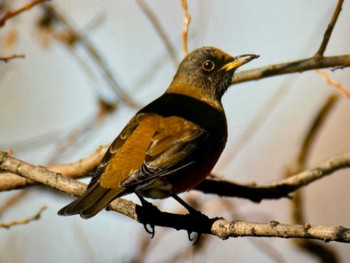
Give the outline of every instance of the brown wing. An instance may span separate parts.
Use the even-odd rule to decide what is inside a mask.
[[[64,215],[80,214],[83,218],[90,218],[102,210],[115,198],[122,195],[128,191],[120,183],[135,172],[141,167],[144,161],[147,149],[153,136],[157,129],[159,124],[160,116],[155,114],[138,114],[131,120],[111,145],[105,155],[100,164],[95,170],[87,191],[80,197],[70,204],[61,209],[57,214]]]
[[[205,131],[191,122],[179,117],[172,116],[165,118],[161,118],[159,124],[157,131],[156,131],[146,152],[144,162],[139,171],[129,177],[123,182],[123,186],[127,187],[133,185],[140,184],[155,177],[160,177],[181,171],[183,169],[190,166],[195,160],[188,158],[197,147],[198,141],[205,133]]]

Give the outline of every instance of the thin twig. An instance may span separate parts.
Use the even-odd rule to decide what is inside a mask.
[[[55,164],[53,163],[58,163],[59,158],[69,149],[76,147],[80,144],[80,145],[84,144],[84,140],[88,140],[90,136],[94,130],[101,125],[106,118],[110,114],[115,110],[116,106],[115,104],[109,103],[105,100],[99,99],[99,107],[97,112],[94,118],[89,120],[75,128],[70,132],[65,137],[62,141],[58,142],[53,153],[49,159],[46,163],[50,165]]]
[[[28,190],[23,190],[16,192],[16,193],[5,201],[0,207],[0,216],[2,216],[6,211],[12,207],[13,207],[19,202],[29,193]]]
[[[45,206],[41,208],[40,209],[34,216],[33,216],[29,218],[17,221],[13,221],[9,223],[0,223],[0,228],[9,228],[14,226],[27,224],[33,221],[39,220],[41,217],[42,212],[48,208]]]
[[[9,11],[3,15],[4,16],[0,18],[0,27],[3,27],[5,24],[7,20],[11,19],[11,18],[20,14],[25,11],[29,10],[30,9],[36,5],[37,5],[46,1],[48,0],[33,0],[33,1],[16,10],[12,11]]]
[[[315,57],[321,57],[323,56],[329,41],[334,28],[337,21],[340,13],[342,9],[342,6],[344,1],[342,0],[338,0],[338,3],[335,10],[331,20],[329,24],[328,25],[327,30],[326,30],[321,44],[318,51],[316,52]]]
[[[310,70],[325,68],[342,68],[350,66],[350,54],[346,55],[327,57],[313,57],[305,59],[294,61],[271,65],[243,71],[237,73],[234,76],[232,84],[235,84],[255,80],[259,80],[265,78],[272,77],[285,74],[298,73]]]
[[[171,42],[168,36],[162,26],[160,22],[154,13],[144,0],[137,0],[136,2],[146,16],[152,24],[153,27],[161,39],[165,46],[168,52],[168,53],[172,59],[172,61],[177,68],[179,62],[176,53],[176,51]]]
[[[187,1],[185,0],[181,0],[181,4],[183,12],[184,26],[182,34],[183,44],[183,50],[184,56],[187,56],[188,52],[188,31],[189,25],[191,21],[191,16],[188,10]]]
[[[8,61],[13,59],[20,58],[24,59],[25,57],[25,55],[23,54],[13,54],[13,55],[6,57],[0,57],[0,61],[8,62]]]
[[[327,73],[327,72],[319,70],[315,71],[322,76],[324,78],[328,85],[329,85],[334,88],[338,89],[344,96],[350,99],[350,91],[347,90],[342,84],[331,79]]]
[[[74,27],[70,21],[54,8],[52,4],[50,5],[47,4],[42,6],[45,12],[50,15],[50,18],[53,19],[66,29],[69,33],[71,37],[72,41],[67,47],[72,48],[76,43],[80,43],[85,49],[91,58],[96,64],[99,68],[103,76],[112,89],[113,89],[121,101],[125,103],[129,106],[138,109],[142,106],[125,92],[112,73],[106,62],[101,55],[98,50],[91,41],[87,38],[83,32],[81,32]]]
[[[306,167],[307,159],[310,154],[312,146],[315,141],[317,136],[321,130],[321,128],[324,124],[332,110],[335,106],[339,99],[339,95],[331,94],[326,100],[315,117],[310,126],[301,145],[300,151],[296,160],[299,165],[298,171],[291,172],[291,176],[292,175],[305,169]]]

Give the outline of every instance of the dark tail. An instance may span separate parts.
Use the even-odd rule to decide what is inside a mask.
[[[111,202],[117,197],[122,195],[125,189],[109,189],[101,187],[98,182],[96,182],[90,186],[83,196],[80,197],[60,210],[58,211],[58,215],[64,216],[68,216],[78,214],[84,218],[90,218],[92,217],[104,209]]]

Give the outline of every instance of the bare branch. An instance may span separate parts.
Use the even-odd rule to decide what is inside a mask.
[[[337,67],[341,68],[350,66],[350,54],[348,55],[337,56],[327,57],[313,57],[306,59],[288,62],[261,67],[249,70],[242,71],[235,74],[233,80],[232,84],[250,81],[255,80],[286,74],[294,73],[298,73],[310,70],[325,68]]]
[[[3,61],[7,63],[8,61],[14,59],[19,58],[23,58],[24,60],[25,56],[24,54],[13,54],[13,55],[6,57],[0,57],[0,61]]]
[[[327,73],[323,71],[319,70],[315,71],[322,76],[324,78],[328,85],[337,89],[346,97],[349,99],[350,99],[350,91],[347,90],[342,84],[331,79]]]
[[[12,11],[8,11],[8,12],[4,14],[2,18],[0,18],[0,27],[2,27],[5,25],[6,21],[13,17],[18,15],[25,11],[29,10],[30,9],[36,5],[44,2],[48,0],[33,0],[33,1],[16,10]]]
[[[309,225],[284,225],[274,222],[267,224],[255,224],[235,221],[230,223],[224,220],[212,219],[200,220],[190,215],[181,215],[162,212],[155,207],[152,209],[146,209],[131,202],[120,198],[118,198],[109,205],[108,209],[116,211],[142,223],[174,228],[178,230],[183,229],[192,232],[212,234],[216,235],[224,239],[230,237],[242,236],[279,237],[292,237],[318,239],[327,241],[350,242],[350,230],[342,227],[313,226]],[[0,169],[9,172],[17,174],[26,178],[46,185],[72,195],[81,196],[86,190],[86,185],[48,170],[43,167],[32,165],[12,157],[7,152],[0,152]],[[300,187],[307,184],[341,168],[350,167],[350,152],[341,157],[334,158],[330,161],[321,166],[310,171],[306,171],[284,180],[286,185],[293,185],[297,182]]]
[[[338,0],[338,3],[335,10],[331,20],[329,24],[328,25],[327,30],[326,30],[321,44],[318,51],[316,52],[315,57],[321,57],[325,54],[324,53],[329,41],[334,28],[337,21],[342,8],[343,2],[345,1],[341,0]]]
[[[38,213],[37,213],[33,216],[29,218],[17,221],[13,221],[9,223],[0,223],[0,228],[9,228],[18,225],[22,225],[27,224],[33,221],[38,220],[39,220],[43,211],[47,209],[47,207],[45,206],[41,208]]]
[[[311,124],[305,135],[298,154],[294,162],[291,163],[286,171],[286,178],[305,169],[312,147],[316,140],[317,136],[321,130],[331,111],[334,107],[339,99],[339,96],[334,94],[329,96],[318,112]],[[311,254],[315,257],[319,258],[323,262],[336,262],[337,257],[335,251],[317,242],[310,240],[293,239],[294,244],[300,248]],[[299,223],[307,221],[304,216],[303,193],[300,188],[300,190],[295,192],[293,196],[292,205],[292,217],[293,223]]]
[[[176,53],[176,51],[162,26],[160,22],[156,16],[149,7],[144,0],[137,0],[136,2],[141,9],[152,24],[154,28],[162,40],[175,66],[177,67],[179,63]]]
[[[13,207],[22,200],[23,200],[25,196],[30,192],[26,190],[21,190],[23,191],[18,191],[12,196],[5,201],[0,207],[0,216],[2,216],[6,211],[12,207]]]
[[[335,171],[346,168],[350,168],[350,152],[343,155],[332,158],[315,168],[314,169],[301,172],[279,182],[265,186],[258,186],[254,185],[250,186],[236,184],[230,181],[206,179],[194,189],[207,193],[216,194],[220,196],[235,197],[247,198],[255,202],[259,202],[263,199],[278,199],[284,197],[288,197],[288,195],[298,189],[335,172]]]
[[[188,52],[188,31],[189,25],[191,21],[191,16],[188,10],[187,1],[185,0],[181,0],[181,5],[183,10],[184,16],[184,28],[182,33],[183,45],[183,50],[184,56],[187,56]]]
[[[71,42],[69,48],[71,48],[75,44],[79,42],[84,48],[92,59],[100,69],[103,76],[112,89],[113,89],[122,102],[126,103],[128,106],[139,109],[142,106],[138,103],[124,91],[119,83],[118,83],[107,64],[98,50],[88,38],[81,32],[74,27],[63,15],[54,8],[52,4],[50,5],[46,4],[42,7],[48,15],[57,22],[65,28],[70,35]]]
[[[223,220],[216,220],[211,229],[213,234],[223,239],[226,239],[230,237],[241,237],[245,236],[262,237],[298,238],[317,239],[327,242],[332,241],[344,242],[349,243],[350,241],[350,229],[340,226],[336,227],[311,225],[310,224],[296,225],[280,224],[279,222],[273,221],[267,224],[251,223],[236,221],[230,222]]]
[[[315,140],[331,111],[339,100],[339,96],[333,94],[328,97],[325,102],[322,106],[312,122],[305,136],[301,145],[300,151],[298,155],[296,160],[298,164],[296,169],[290,173],[292,175],[300,172],[306,168],[307,158],[310,154],[312,146]]]
[[[75,178],[79,178],[87,176],[91,170],[95,168],[100,162],[103,156],[106,151],[107,147],[99,147],[93,154],[87,157],[76,162],[62,165],[57,165],[49,166],[46,168],[53,172],[64,174],[67,177]],[[28,186],[37,185],[36,181],[32,181],[24,178],[12,173],[0,173],[0,191],[4,191],[9,190],[23,188]]]

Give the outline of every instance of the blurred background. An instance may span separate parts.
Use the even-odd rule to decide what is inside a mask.
[[[0,56],[25,53],[25,59],[15,59],[5,63],[0,60],[0,150],[13,150],[13,155],[28,162],[40,165],[73,162],[89,155],[99,146],[110,143],[139,108],[161,95],[170,83],[179,62],[183,57],[181,34],[184,26],[181,1],[162,0],[146,1],[122,1],[63,0],[50,2],[52,7],[35,6],[30,10],[8,21],[0,30]],[[43,205],[47,207],[40,220],[8,229],[0,228],[0,250],[2,262],[219,262],[286,262],[319,262],[316,257],[300,249],[290,240],[275,238],[233,238],[223,241],[216,237],[205,236],[198,246],[192,246],[185,231],[156,228],[156,236],[152,241],[141,224],[115,212],[102,212],[92,219],[84,220],[78,217],[59,217],[56,212],[74,198],[45,187],[32,187],[25,190],[1,192],[0,206],[16,196],[22,196],[17,202],[0,214],[1,223],[24,219],[37,213]],[[287,166],[295,159],[303,139],[312,121],[330,94],[340,93],[326,83],[322,76],[314,71],[310,71],[239,84],[231,86],[223,100],[229,124],[229,140],[223,155],[213,172],[222,178],[242,183],[269,184],[283,179]],[[286,1],[271,0],[263,1],[244,0],[226,1],[188,0],[188,8],[192,18],[188,38],[189,51],[207,45],[215,46],[233,55],[249,53],[259,54],[260,58],[244,66],[241,70],[312,57],[318,49],[337,2],[328,0]],[[313,224],[350,227],[349,193],[350,171],[343,170],[303,188],[304,221]],[[222,198],[193,191],[181,197],[195,199],[201,210],[209,216],[265,223],[274,220],[283,223],[294,223],[291,214],[292,201],[285,199],[255,203],[247,200]],[[350,101],[342,96],[332,110],[317,137],[308,159],[307,167],[312,168],[334,156],[348,152],[350,148]],[[346,0],[325,53],[329,56],[349,54],[350,42],[349,25],[350,3]],[[325,70],[330,78],[350,89],[349,68],[334,70]],[[323,244],[335,253],[340,262],[346,262],[350,256],[349,244],[333,243]],[[0,17],[8,10],[19,8],[29,1],[0,1]],[[154,201],[163,210],[185,213],[173,200]],[[169,42],[163,40],[149,16],[147,10],[159,23]],[[120,100],[120,87],[126,95],[126,101]],[[139,202],[131,195],[126,198]],[[75,29],[80,35],[71,34]]]

